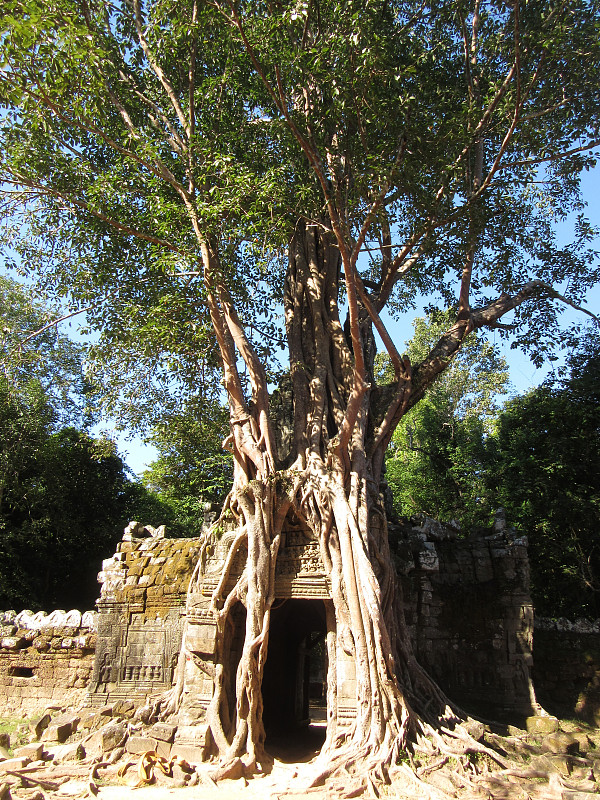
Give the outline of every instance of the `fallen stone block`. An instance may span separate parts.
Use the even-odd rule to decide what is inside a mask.
[[[27,757],[20,757],[16,758],[10,758],[0,762],[0,774],[5,774],[8,772],[22,769],[31,763],[31,759]]]
[[[124,744],[127,736],[127,727],[125,723],[113,722],[115,723],[109,723],[94,733],[85,741],[85,747],[87,755],[96,756],[100,756]]]
[[[70,722],[66,722],[61,724],[57,724],[51,723],[42,734],[42,742],[51,742],[64,743],[74,731]]]
[[[205,723],[192,725],[184,725],[178,726],[177,732],[175,738],[175,742],[178,744],[191,744],[203,747],[207,745],[209,733],[209,726]]]
[[[79,728],[89,730],[94,730],[107,723],[106,717],[101,716],[96,713],[86,713],[82,716]]]
[[[587,753],[593,746],[590,739],[586,733],[582,731],[577,731],[571,734],[579,743],[579,753]]]
[[[543,738],[541,746],[544,752],[559,754],[569,754],[573,755],[579,752],[580,743],[575,737],[562,731],[558,731]]]
[[[10,749],[10,734],[7,732],[0,732],[0,747],[2,747],[6,749]]]
[[[531,716],[526,719],[526,729],[529,734],[539,734],[544,735],[553,733],[557,731],[559,727],[559,722],[557,718],[552,716]]]
[[[118,700],[114,703],[113,710],[113,714],[121,716],[129,717],[133,716],[135,709],[135,704],[130,700]]]
[[[81,717],[77,715],[66,713],[67,714],[62,714],[53,720],[53,724],[59,725],[66,724],[70,724],[73,732],[77,731],[79,725],[81,721]]]
[[[150,725],[154,721],[156,721],[156,717],[155,710],[153,705],[144,705],[146,706],[141,706],[136,709],[134,715],[134,720],[142,722],[145,725]]]
[[[15,757],[25,757],[33,761],[41,760],[44,747],[42,743],[31,743],[15,749],[14,754]]]
[[[141,736],[135,735],[129,737],[126,744],[126,751],[133,754],[140,754],[154,751],[159,740],[157,740],[147,736]]]
[[[180,744],[176,743],[171,747],[170,758],[180,757],[191,764],[198,764],[203,762],[206,758],[206,749],[201,746],[190,744]]]
[[[172,743],[175,737],[177,730],[177,726],[164,723],[157,723],[148,731],[153,738],[166,742]]]
[[[74,761],[83,760],[86,756],[86,750],[81,742],[73,742],[65,744],[48,748],[48,752],[55,762]]]
[[[133,736],[128,739],[126,746],[127,753],[138,754],[149,752],[155,752],[160,756],[169,760],[171,753],[171,744],[148,736]]]

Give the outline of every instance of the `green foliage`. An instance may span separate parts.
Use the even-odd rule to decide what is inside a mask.
[[[373,201],[384,191],[366,232],[371,261],[361,268],[362,276],[377,285],[392,257],[404,249],[414,263],[399,273],[388,307],[401,315],[422,295],[434,293],[445,307],[456,302],[456,281],[473,247],[472,308],[523,288],[532,278],[560,287],[576,303],[600,276],[589,248],[595,234],[585,217],[579,190],[579,172],[594,165],[600,109],[597,78],[600,62],[596,0],[505,4],[376,0],[372,3],[283,3],[275,7],[252,3],[112,2],[110,9],[73,0],[4,0],[0,37],[0,159],[7,258],[78,308],[87,308],[90,327],[102,333],[95,349],[94,379],[103,384],[109,410],[130,425],[152,426],[190,399],[215,399],[217,359],[203,285],[201,237],[210,238],[219,254],[222,277],[262,359],[271,364],[281,337],[276,308],[282,297],[286,246],[301,215],[328,224],[324,205],[336,207],[346,241],[356,240]],[[556,346],[560,308],[541,292],[515,311],[516,340],[541,360]],[[579,214],[575,242],[559,246],[553,226],[569,212]],[[485,188],[474,190],[475,150],[480,146]],[[465,61],[476,17],[479,25],[473,56]]]
[[[15,391],[31,397],[37,394],[44,397],[46,402],[51,405],[56,424],[72,424],[83,427],[93,422],[88,402],[91,387],[85,377],[83,369],[84,348],[59,332],[56,325],[51,324],[59,315],[44,303],[35,300],[32,290],[0,274],[0,371],[8,385]]]
[[[551,616],[600,616],[600,421],[600,346],[594,333],[570,360],[570,375],[565,379],[548,381],[540,387],[506,404],[499,418],[497,431],[490,441],[489,491],[506,509],[508,521],[528,536],[532,578],[532,592],[538,613]]]
[[[454,308],[461,289],[470,289],[463,321],[479,309],[481,326],[497,324],[494,308],[513,309],[510,335],[540,363],[560,343],[575,340],[579,326],[561,330],[556,288],[577,305],[600,276],[579,187],[580,172],[595,165],[600,122],[598,9],[596,0],[473,2],[396,0],[258,3],[133,2],[116,0],[107,6],[71,0],[4,0],[0,29],[0,159],[4,244],[8,260],[79,310],[86,307],[90,328],[102,332],[93,352],[92,377],[104,387],[105,408],[131,426],[157,428],[161,457],[149,480],[194,515],[197,495],[186,494],[186,480],[201,494],[206,489],[206,470],[197,470],[197,453],[217,454],[204,440],[203,420],[192,426],[181,409],[207,407],[219,400],[218,359],[206,294],[217,287],[221,306],[232,302],[266,368],[285,368],[276,361],[287,246],[301,216],[331,229],[335,219],[340,240],[350,251],[363,232],[368,261],[358,263],[376,308],[401,316],[425,295]],[[398,435],[412,461],[405,468],[432,514],[477,516],[481,498],[478,409],[490,403],[495,381],[472,397],[474,371],[490,375],[493,357],[479,350],[480,368],[468,364],[438,389]],[[183,459],[184,480],[166,439],[169,426],[191,430],[195,452]],[[578,215],[574,241],[566,246],[558,243],[554,227],[571,212]],[[204,282],[207,244],[218,254],[218,272]],[[415,366],[412,386],[425,390],[434,371]],[[438,436],[435,452],[424,452],[416,428]],[[452,477],[447,493],[430,503],[435,486]],[[424,472],[445,478],[418,485]]]
[[[127,522],[134,518],[162,523],[169,510],[128,478],[127,469],[109,441],[95,439],[73,428],[63,428],[54,433],[42,414],[47,407],[42,395],[31,399],[26,403],[18,400],[4,385],[0,392],[0,461],[3,473],[0,488],[0,606],[18,608],[92,608],[98,595],[97,576],[102,560],[112,554]]]
[[[200,408],[196,405],[186,407],[182,412],[169,418],[153,431],[151,440],[158,450],[158,459],[151,464],[142,477],[143,485],[170,507],[177,520],[176,524],[170,526],[170,531],[175,533],[181,531],[182,535],[197,535],[200,530],[206,504],[221,504],[231,487],[233,472],[231,454],[222,450],[222,443],[228,432],[228,411],[216,403],[210,404],[204,403]]]
[[[98,595],[96,578],[102,559],[112,554],[126,524],[132,517],[156,524],[173,521],[172,509],[137,484],[131,483],[125,466],[109,440],[96,439],[64,422],[86,424],[92,421],[86,405],[89,395],[82,368],[83,348],[57,332],[55,326],[44,327],[56,317],[47,306],[33,300],[29,291],[6,278],[0,278],[0,315],[3,332],[0,381],[0,606],[39,608],[92,607]]]
[[[401,515],[410,516],[419,512],[449,522],[453,520],[467,527],[487,523],[492,508],[486,494],[485,478],[486,456],[484,440],[492,425],[498,409],[498,396],[508,390],[508,372],[505,360],[499,356],[495,347],[479,335],[472,335],[426,395],[401,421],[393,436],[386,458],[387,479],[393,493],[395,509]],[[415,320],[415,332],[406,350],[412,361],[420,360],[452,320],[452,311]]]
[[[550,379],[538,388],[506,402],[499,411],[492,391],[506,389],[505,366],[485,341],[474,339],[432,388],[429,394],[403,419],[395,433],[387,457],[387,475],[398,514],[424,513],[438,519],[460,522],[465,531],[490,523],[492,513],[500,506],[505,508],[507,523],[528,537],[533,599],[538,614],[552,616],[600,616],[600,352],[600,345],[595,331],[590,331],[582,346],[568,357],[568,376]],[[422,338],[435,332],[435,322],[420,321],[410,349],[417,353]],[[478,350],[487,352],[489,370],[478,393],[480,377],[470,373],[472,365],[482,363]]]

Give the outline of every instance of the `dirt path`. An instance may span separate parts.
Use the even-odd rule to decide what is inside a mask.
[[[295,796],[303,796],[302,783],[306,785],[311,767],[311,763],[302,763],[291,765],[276,761],[270,775],[255,777],[249,782],[242,778],[235,780],[224,780],[215,785],[206,777],[209,767],[201,774],[199,783],[192,787],[178,787],[156,784],[135,788],[138,783],[137,775],[133,772],[120,780],[115,774],[109,774],[102,778],[97,796],[98,800],[192,800],[253,800],[257,798],[264,800],[276,799],[292,789]],[[82,797],[88,790],[87,780],[71,779],[51,795],[57,798]],[[328,792],[311,790],[310,794],[311,800],[325,800]]]

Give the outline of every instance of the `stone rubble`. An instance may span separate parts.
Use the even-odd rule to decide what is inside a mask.
[[[77,786],[90,777],[104,785],[116,784],[132,786],[155,785],[176,789],[201,783],[210,785],[210,772],[216,765],[187,760],[176,748],[179,725],[155,720],[152,705],[133,707],[122,704],[118,710],[113,705],[94,710],[50,707],[43,717],[50,717],[50,723],[41,725],[41,741],[36,734],[40,727],[32,720],[26,737],[32,740],[19,746],[15,740],[10,758],[0,758],[0,800],[31,800],[34,791],[41,791],[40,799],[56,796],[63,783],[73,780]],[[501,746],[511,759],[512,767],[504,773],[492,767],[489,774],[478,775],[479,784],[489,790],[489,798],[505,798],[506,784],[514,779],[530,798],[547,798],[550,788],[559,786],[562,791],[555,796],[570,800],[590,800],[598,793],[600,770],[600,732],[568,726],[550,733],[533,733],[518,729],[493,731],[493,726],[469,719],[462,727],[487,747]],[[460,797],[460,774],[441,770],[422,762],[420,766],[432,786]],[[63,745],[50,741],[46,732],[67,724],[71,725],[71,733]],[[10,746],[10,740],[3,736],[2,741]]]

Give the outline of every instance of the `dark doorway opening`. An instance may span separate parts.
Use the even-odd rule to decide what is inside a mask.
[[[264,708],[263,717],[266,733],[266,746],[271,753],[281,760],[301,760],[312,757],[321,747],[325,739],[326,721],[327,650],[326,643],[327,626],[325,606],[323,600],[299,599],[276,600],[272,607],[267,658],[264,670],[262,690]]]

